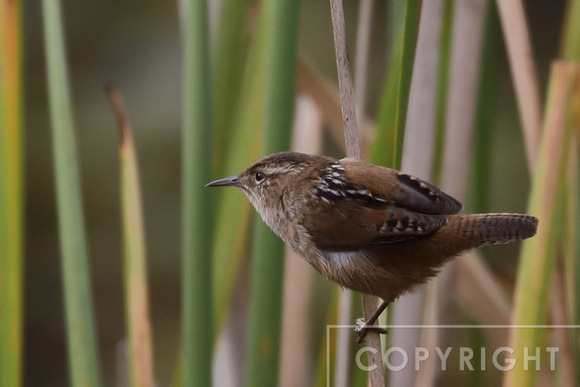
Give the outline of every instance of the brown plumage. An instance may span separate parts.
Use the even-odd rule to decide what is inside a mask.
[[[482,245],[508,243],[534,236],[539,221],[531,216],[516,214],[486,214],[458,215],[462,204],[431,184],[398,171],[349,159],[338,160],[330,157],[290,152],[284,152],[265,157],[236,176],[211,182],[208,186],[234,186],[242,189],[268,226],[294,250],[326,277],[347,288],[380,297],[388,303],[435,275],[440,267],[450,258],[462,252]]]

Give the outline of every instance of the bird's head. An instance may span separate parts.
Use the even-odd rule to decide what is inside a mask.
[[[239,188],[245,193],[259,213],[264,217],[269,210],[275,209],[280,205],[280,201],[287,189],[295,188],[298,183],[304,178],[310,175],[309,171],[314,170],[319,158],[323,157],[294,152],[282,152],[265,157],[247,168],[238,175],[214,181],[206,185],[206,187],[227,186],[231,186]]]

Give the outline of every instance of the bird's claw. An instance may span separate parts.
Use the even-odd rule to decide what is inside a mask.
[[[357,343],[362,343],[365,339],[366,336],[370,330],[373,330],[380,334],[387,334],[388,330],[385,328],[371,324],[367,324],[364,318],[360,318],[356,320],[356,326],[355,330],[358,334]]]
[[[355,322],[356,325],[355,332],[357,332],[357,333],[361,331],[366,323],[365,319],[363,318],[357,318]]]

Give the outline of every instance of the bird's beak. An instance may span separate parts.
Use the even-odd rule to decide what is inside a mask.
[[[238,176],[235,176],[226,178],[216,180],[207,184],[206,183],[206,187],[228,186],[240,187],[241,185],[238,179]]]

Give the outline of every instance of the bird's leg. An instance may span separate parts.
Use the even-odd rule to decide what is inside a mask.
[[[391,303],[388,301],[383,301],[377,309],[369,319],[368,321],[365,321],[364,318],[357,319],[356,323],[357,327],[355,330],[358,334],[357,343],[362,343],[364,340],[369,330],[377,330],[379,334],[387,334],[387,329],[373,325],[380,315],[387,307]]]

